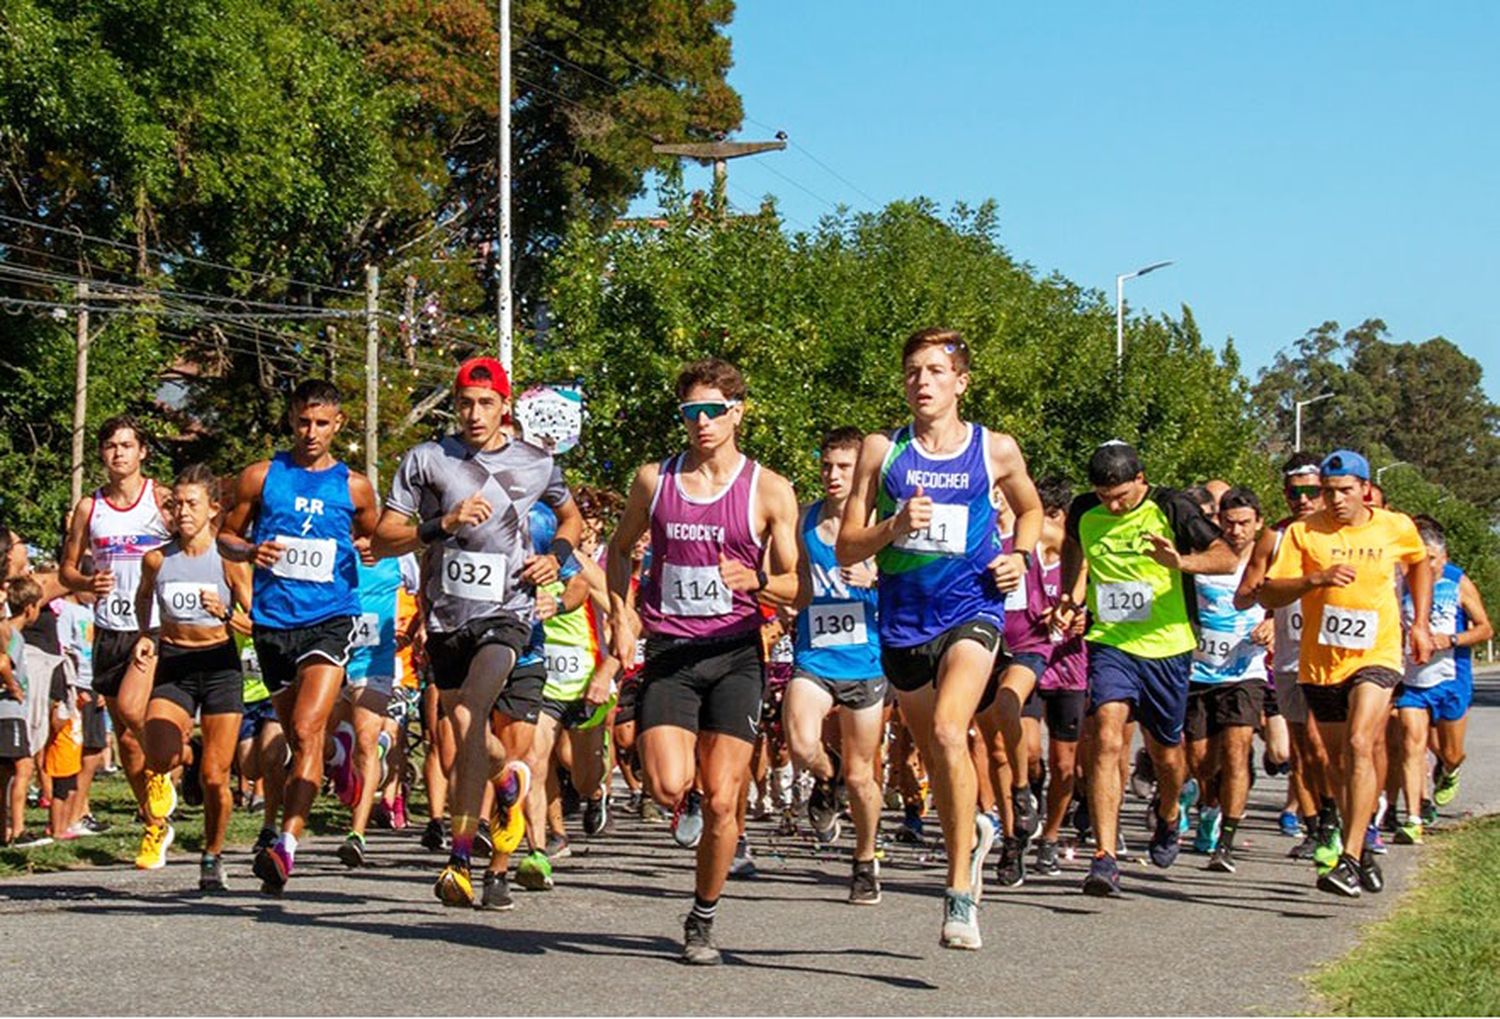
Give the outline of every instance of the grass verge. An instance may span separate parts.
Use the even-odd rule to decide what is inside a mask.
[[[1357,949],[1313,975],[1312,985],[1329,1015],[1500,1015],[1500,815],[1471,820],[1447,831],[1428,833],[1427,855],[1413,890],[1403,897],[1391,916],[1369,928]]]

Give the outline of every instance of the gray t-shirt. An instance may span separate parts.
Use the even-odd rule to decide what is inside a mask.
[[[422,593],[428,609],[427,622],[431,632],[452,632],[474,620],[494,617],[504,610],[526,621],[532,614],[536,591],[519,581],[524,561],[533,554],[529,524],[530,509],[538,500],[557,510],[571,498],[559,467],[547,451],[518,440],[492,452],[477,452],[451,434],[439,441],[421,443],[406,454],[394,478],[386,507],[424,521],[446,513],[477,492],[483,495],[493,509],[489,519],[429,547],[422,565]]]

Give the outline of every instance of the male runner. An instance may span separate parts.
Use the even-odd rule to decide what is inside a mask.
[[[1187,774],[1182,745],[1192,653],[1198,642],[1192,624],[1196,602],[1191,574],[1232,572],[1238,559],[1197,505],[1179,491],[1148,483],[1135,448],[1116,439],[1096,448],[1087,468],[1093,491],[1074,498],[1066,523],[1061,590],[1053,624],[1066,632],[1081,609],[1074,600],[1081,569],[1087,565],[1087,606],[1092,622],[1087,634],[1090,712],[1094,720],[1088,800],[1098,847],[1082,890],[1088,895],[1118,896],[1119,870],[1115,854],[1122,793],[1121,759],[1125,752],[1124,729],[1132,717],[1140,723],[1157,782],[1154,831],[1147,850],[1154,865],[1165,868],[1175,862],[1179,850],[1178,796]]]
[[[747,388],[741,372],[727,361],[711,358],[686,365],[677,379],[676,394],[688,438],[688,449],[659,463],[644,464],[635,473],[621,520],[608,549],[611,646],[617,661],[633,662],[637,638],[636,612],[631,605],[631,564],[637,539],[650,528],[651,560],[640,588],[639,618],[648,643],[636,710],[639,750],[651,793],[658,803],[684,810],[697,772],[703,784],[703,828],[697,850],[694,903],[684,925],[684,962],[712,966],[722,961],[711,937],[718,901],[735,853],[738,836],[737,812],[745,796],[762,703],[761,612],[755,596],[769,585],[766,563],[777,573],[777,596],[784,601],[795,597],[798,567],[795,494],[789,482],[741,454],[736,439]]]
[[[94,594],[95,634],[92,661],[94,691],[104,702],[112,720],[120,752],[120,761],[138,804],[145,803],[144,755],[140,741],[155,668],[155,659],[138,661],[133,653],[140,630],[135,614],[135,596],[143,555],[166,542],[171,535],[162,510],[170,492],[141,473],[150,452],[143,427],[129,415],[107,419],[98,431],[98,446],[107,476],[106,484],[74,506],[58,577],[69,590]],[[147,630],[154,631],[160,623],[155,606]],[[86,556],[92,572],[85,572]]]
[[[327,722],[340,693],[360,611],[357,589],[357,563],[378,518],[375,496],[369,480],[334,457],[330,447],[345,422],[338,389],[326,380],[306,380],[292,392],[287,413],[293,436],[292,449],[247,467],[236,480],[234,505],[227,515],[218,540],[226,559],[254,562],[252,618],[255,647],[263,678],[294,752],[284,795],[282,831],[275,843],[258,851],[252,867],[266,893],[281,894],[293,870],[297,846],[323,778]]]
[[[1395,840],[1406,845],[1423,842],[1421,811],[1430,730],[1436,731],[1433,803],[1447,807],[1458,791],[1460,768],[1465,758],[1464,744],[1466,717],[1473,695],[1471,648],[1492,638],[1493,629],[1479,591],[1463,570],[1449,560],[1444,531],[1437,521],[1425,515],[1414,518],[1425,548],[1434,582],[1430,623],[1435,649],[1429,662],[1421,666],[1408,656],[1401,692],[1395,700],[1404,737],[1401,746],[1406,807]],[[1403,592],[1403,624],[1411,628],[1414,601],[1410,590]]]
[[[1278,708],[1289,728],[1294,765],[1288,781],[1298,801],[1298,811],[1306,837],[1287,854],[1293,859],[1321,861],[1330,869],[1342,853],[1333,789],[1327,778],[1328,768],[1327,752],[1316,726],[1310,725],[1307,704],[1297,677],[1303,625],[1303,611],[1299,601],[1273,610],[1274,640],[1272,667]],[[1235,593],[1234,608],[1245,609],[1256,603],[1257,593],[1285,531],[1294,520],[1309,518],[1322,508],[1322,491],[1319,479],[1320,458],[1299,451],[1283,464],[1284,494],[1291,515],[1262,533]]]
[[[941,945],[976,950],[982,943],[977,919],[985,856],[994,837],[992,821],[976,811],[977,778],[967,735],[1000,649],[1005,593],[1017,586],[1031,562],[1043,512],[1016,440],[960,418],[958,404],[970,381],[970,351],[954,330],[931,328],[910,335],[902,351],[905,393],[914,421],[894,432],[873,434],[864,439],[836,545],[838,562],[849,567],[875,555],[879,572],[879,630],[885,675],[897,691],[902,713],[929,769],[948,857]],[[996,489],[1016,512],[1015,553],[1001,553]]]
[[[1239,559],[1233,573],[1197,576],[1194,583],[1199,624],[1198,646],[1193,653],[1185,728],[1188,741],[1188,761],[1206,800],[1217,804],[1200,808],[1200,850],[1211,853],[1208,869],[1226,873],[1235,872],[1234,841],[1243,818],[1250,785],[1250,753],[1254,731],[1261,721],[1266,693],[1266,648],[1272,640],[1272,625],[1258,605],[1240,611],[1233,606],[1233,598],[1254,547],[1262,521],[1259,499],[1250,490],[1239,488],[1227,490],[1218,502],[1219,525],[1225,541]]]
[[[1410,517],[1368,505],[1369,467],[1363,455],[1342,449],[1326,457],[1319,468],[1325,509],[1289,525],[1258,596],[1263,605],[1273,609],[1302,599],[1305,622],[1302,638],[1299,677],[1307,703],[1328,748],[1342,819],[1343,852],[1335,866],[1317,879],[1319,889],[1351,897],[1383,889],[1383,874],[1368,848],[1356,860],[1349,849],[1360,844],[1375,809],[1379,785],[1372,751],[1389,715],[1392,691],[1402,679],[1403,649],[1400,603],[1392,577],[1402,571],[1412,598],[1411,657],[1416,666],[1427,664],[1434,644],[1429,625],[1433,580],[1422,541]]]
[[[454,380],[453,398],[459,432],[415,446],[401,461],[372,547],[377,557],[398,556],[425,546],[423,593],[427,616],[426,649],[443,710],[452,720],[458,746],[451,786],[452,838],[449,861],[438,877],[434,892],[445,905],[470,908],[474,902],[470,862],[488,780],[496,779],[496,797],[503,823],[494,848],[508,853],[517,846],[524,828],[523,803],[528,790],[529,772],[520,760],[507,761],[503,746],[490,730],[489,717],[529,639],[536,586],[553,582],[581,532],[581,519],[551,455],[535,445],[512,440],[506,430],[511,394],[510,380],[497,360],[474,357],[460,366]],[[558,532],[547,555],[532,554],[527,516],[536,501],[547,502],[559,515]]]
[[[795,765],[817,779],[809,800],[809,816],[818,839],[827,845],[838,837],[839,787],[845,787],[856,832],[849,900],[853,904],[876,905],[881,896],[875,852],[882,796],[875,770],[883,729],[887,683],[882,671],[877,620],[876,571],[866,563],[839,567],[834,550],[864,434],[858,428],[842,427],[827,433],[820,447],[820,469],[825,496],[803,510],[798,532],[803,583],[795,633],[794,670],[782,708],[783,727]],[[837,705],[841,754],[826,750],[823,738],[825,718]]]

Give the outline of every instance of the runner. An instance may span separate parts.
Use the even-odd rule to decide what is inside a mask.
[[[1262,605],[1272,609],[1301,599],[1306,623],[1302,635],[1299,678],[1311,713],[1327,745],[1342,818],[1342,854],[1334,867],[1318,877],[1319,889],[1351,897],[1383,889],[1383,876],[1372,852],[1365,848],[1357,860],[1349,850],[1361,844],[1376,807],[1379,788],[1372,748],[1390,713],[1392,691],[1401,680],[1403,663],[1400,601],[1392,580],[1394,572],[1403,572],[1412,598],[1411,648],[1414,665],[1426,665],[1434,644],[1429,627],[1433,580],[1422,541],[1411,518],[1368,505],[1369,469],[1363,455],[1340,449],[1321,462],[1324,509],[1289,526],[1258,594]]]
[[[820,446],[820,469],[825,497],[804,509],[799,526],[802,601],[795,628],[794,672],[783,703],[783,727],[796,766],[817,779],[807,806],[814,831],[821,843],[832,843],[839,835],[840,788],[847,789],[855,839],[849,902],[871,906],[881,899],[875,848],[881,808],[881,790],[876,773],[888,685],[882,671],[877,620],[876,571],[869,562],[839,567],[834,550],[864,434],[858,429],[844,426],[827,433]],[[825,719],[836,706],[841,753],[827,751],[823,737]]]
[[[219,534],[220,550],[227,559],[254,563],[252,619],[255,647],[263,678],[293,752],[284,795],[281,833],[275,843],[258,851],[252,868],[266,893],[281,894],[292,872],[297,846],[323,778],[327,722],[340,693],[360,611],[357,590],[357,560],[365,553],[378,514],[370,481],[332,456],[331,445],[345,422],[339,391],[329,381],[307,380],[292,392],[287,413],[294,441],[291,450],[247,467],[236,480],[234,503]]]
[[[651,561],[641,588],[639,619],[649,642],[636,711],[640,754],[652,795],[661,805],[685,809],[701,761],[704,825],[697,851],[694,903],[685,922],[683,961],[708,966],[722,961],[711,937],[718,901],[737,847],[737,812],[744,797],[760,713],[762,686],[759,607],[755,595],[768,587],[765,543],[770,539],[769,568],[777,574],[777,600],[792,599],[797,582],[796,497],[789,482],[741,454],[736,441],[747,387],[738,369],[723,360],[709,359],[687,365],[677,378],[676,395],[689,440],[687,451],[636,470],[619,526],[611,540],[608,563],[611,647],[619,662],[633,662],[637,640],[636,612],[630,607],[631,565],[637,538],[650,529]]]
[[[1066,523],[1061,591],[1053,625],[1066,632],[1082,608],[1073,601],[1082,569],[1087,567],[1087,606],[1092,622],[1087,632],[1090,711],[1093,721],[1088,804],[1098,847],[1082,889],[1087,895],[1116,896],[1120,891],[1116,846],[1123,785],[1124,727],[1133,718],[1140,723],[1157,784],[1151,811],[1156,823],[1147,851],[1155,866],[1171,867],[1179,851],[1179,796],[1187,774],[1182,744],[1192,653],[1197,644],[1192,622],[1196,601],[1191,574],[1231,572],[1238,559],[1197,505],[1180,492],[1148,483],[1136,450],[1124,442],[1110,441],[1095,449],[1087,468],[1093,491],[1074,498]]]
[[[1465,758],[1464,742],[1467,714],[1473,695],[1471,648],[1490,639],[1494,632],[1478,589],[1464,571],[1448,559],[1445,534],[1440,524],[1428,515],[1414,518],[1427,554],[1427,564],[1433,579],[1431,628],[1435,649],[1427,664],[1419,664],[1408,654],[1402,688],[1395,701],[1404,738],[1398,748],[1401,755],[1406,809],[1401,815],[1395,841],[1408,845],[1423,842],[1422,804],[1430,730],[1436,733],[1433,801],[1438,807],[1449,805],[1458,791],[1460,768]],[[1402,591],[1403,623],[1409,630],[1415,609],[1411,590]],[[1394,798],[1387,809],[1395,810]]]
[[[898,692],[902,713],[930,774],[948,858],[941,945],[964,950],[982,947],[977,911],[982,894],[983,862],[995,835],[989,818],[976,812],[976,775],[967,735],[1000,649],[1005,593],[1015,588],[1030,565],[1043,513],[1016,440],[959,418],[959,400],[969,386],[970,351],[959,333],[945,329],[924,329],[907,338],[902,355],[905,393],[914,422],[891,433],[878,433],[865,438],[835,549],[840,565],[852,566],[874,555],[879,569],[879,626],[884,672]],[[1002,554],[998,529],[997,490],[1017,514],[1014,553]]]
[[[92,658],[93,690],[102,697],[113,723],[122,766],[138,803],[145,804],[144,757],[140,741],[156,660],[138,660],[133,652],[141,629],[135,615],[135,598],[142,556],[171,537],[162,510],[169,492],[141,473],[150,452],[145,430],[129,415],[107,419],[98,430],[98,446],[108,479],[102,487],[80,500],[73,510],[58,577],[69,590],[94,594],[95,639]],[[147,629],[154,630],[159,621],[154,605]]]
[[[172,488],[172,512],[178,537],[144,555],[136,597],[136,619],[151,619],[153,601],[161,623],[158,636],[142,628],[135,653],[144,670],[149,659],[159,657],[144,727],[147,827],[135,862],[139,869],[163,868],[176,832],[169,821],[179,799],[170,772],[181,764],[196,715],[201,714],[202,741],[198,761],[204,808],[204,831],[199,880],[200,891],[225,891],[228,887],[221,855],[233,804],[229,781],[243,710],[243,678],[239,653],[229,629],[235,606],[250,605],[251,581],[249,567],[221,560],[213,522],[220,510],[217,479],[205,465],[195,464],[181,472]],[[249,626],[242,613],[235,626]]]
[[[42,746],[34,745],[28,713],[31,682],[43,682],[40,678],[32,680],[28,674],[23,630],[35,623],[43,608],[41,587],[28,576],[14,576],[5,581],[6,618],[0,620],[0,802],[0,839],[7,848],[30,848],[51,844],[52,838],[25,832],[25,813],[27,794],[34,772],[34,755],[41,752]]]
[[[452,840],[449,859],[433,889],[445,906],[470,907],[474,901],[470,863],[488,781],[495,780],[497,808],[504,821],[496,835],[495,850],[514,851],[524,829],[524,805],[530,774],[521,760],[507,760],[502,742],[490,732],[489,717],[530,639],[536,587],[553,582],[581,532],[580,516],[550,454],[531,444],[512,440],[505,431],[511,392],[510,380],[497,360],[476,357],[459,366],[452,395],[460,432],[413,447],[401,461],[373,544],[377,556],[399,556],[424,546],[423,593],[427,617],[426,649],[443,711],[452,721],[458,746],[451,784]],[[532,555],[528,517],[532,504],[545,501],[559,516],[558,534],[548,554]]]
[[[1198,647],[1193,653],[1185,727],[1188,743],[1188,763],[1203,793],[1196,850],[1211,854],[1207,869],[1227,873],[1235,872],[1234,841],[1243,819],[1249,790],[1252,740],[1263,714],[1266,691],[1266,647],[1271,644],[1273,625],[1259,605],[1237,611],[1232,602],[1257,539],[1262,520],[1260,504],[1254,493],[1239,487],[1225,492],[1218,502],[1219,525],[1225,541],[1239,559],[1233,573],[1197,576],[1194,583],[1199,624]]]

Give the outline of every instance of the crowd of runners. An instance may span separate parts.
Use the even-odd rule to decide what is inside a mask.
[[[941,945],[977,950],[986,870],[1005,889],[1091,853],[1083,893],[1115,897],[1137,820],[1122,812],[1127,788],[1147,802],[1144,852],[1155,867],[1173,867],[1185,840],[1229,881],[1244,850],[1238,841],[1257,770],[1288,777],[1278,825],[1318,888],[1345,897],[1381,891],[1384,842],[1414,843],[1458,791],[1472,681],[1469,650],[1493,633],[1475,585],[1447,557],[1441,526],[1388,509],[1360,453],[1296,454],[1284,465],[1285,518],[1246,488],[1215,481],[1182,490],[1157,485],[1133,447],[1115,440],[1093,450],[1083,482],[1031,477],[1018,439],[961,418],[971,353],[957,332],[930,328],[907,339],[900,364],[911,421],[888,432],[836,428],[821,441],[821,497],[804,504],[788,480],[739,450],[746,384],[736,367],[713,358],[684,366],[675,386],[686,448],[637,469],[626,494],[568,486],[553,455],[514,426],[511,382],[498,361],[478,357],[459,367],[452,389],[455,432],[406,452],[384,496],[331,452],[345,421],[335,386],[305,381],[289,397],[290,448],[227,479],[195,464],[164,484],[148,478],[149,438],[132,418],[112,418],[98,432],[106,483],[72,509],[56,572],[30,569],[19,535],[6,531],[6,618],[0,622],[0,781],[4,842],[21,847],[98,832],[88,795],[112,733],[143,824],[137,867],[165,865],[180,797],[204,805],[200,889],[225,890],[224,840],[233,809],[264,810],[251,870],[266,894],[292,890],[312,805],[326,790],[349,810],[349,829],[336,854],[349,869],[366,865],[368,827],[417,828],[412,787],[425,789],[424,847],[447,854],[434,893],[448,907],[512,910],[511,884],[545,891],[568,850],[565,815],[592,839],[614,831],[618,813],[661,822],[697,859],[682,959],[713,965],[718,904],[728,878],[754,872],[746,816],[772,818],[793,834],[804,811],[815,843],[833,847],[852,826],[848,903],[881,903],[880,863],[891,840],[942,848]],[[35,778],[52,804],[47,837],[24,829],[26,795]],[[882,810],[899,808],[903,820],[882,833]]]

